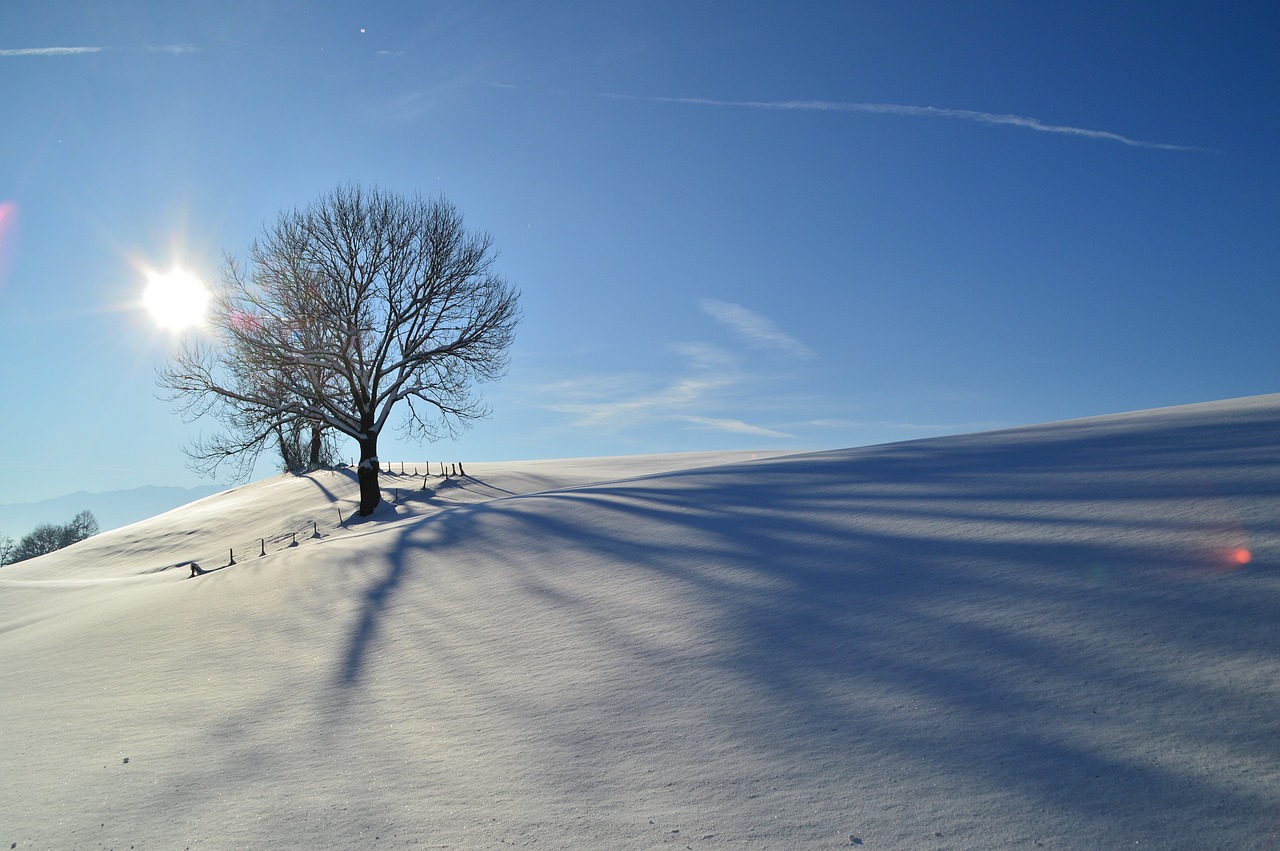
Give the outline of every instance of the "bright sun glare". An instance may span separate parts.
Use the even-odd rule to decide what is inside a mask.
[[[143,295],[143,303],[157,323],[165,328],[176,331],[199,324],[203,321],[209,297],[209,291],[199,279],[185,270],[176,268],[166,273],[147,272],[148,283]]]

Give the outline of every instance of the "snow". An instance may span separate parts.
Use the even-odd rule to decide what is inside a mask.
[[[1280,581],[1280,395],[850,450],[751,458],[742,452],[466,465],[466,478],[381,474],[389,502],[371,518],[353,518],[359,491],[352,471],[277,478],[232,490],[0,572],[0,847],[712,848],[1274,847],[1280,835]],[[188,579],[187,561],[220,569],[234,547],[237,564]]]

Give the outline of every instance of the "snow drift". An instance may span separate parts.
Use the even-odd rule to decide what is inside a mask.
[[[471,465],[463,479],[384,478],[397,500],[369,522],[349,522],[356,484],[344,473],[273,479],[215,496],[0,573],[0,844],[21,848],[380,847],[702,848],[1275,847],[1280,826],[1280,576],[1280,395],[964,436],[755,460],[729,454]],[[191,559],[212,572],[188,579]]]

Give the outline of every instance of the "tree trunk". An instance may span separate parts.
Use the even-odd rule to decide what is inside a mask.
[[[381,501],[378,474],[379,465],[377,455],[377,435],[359,442],[361,459],[358,468],[358,480],[360,488],[360,507],[358,512],[359,516],[369,516],[376,508]]]
[[[286,436],[284,429],[281,425],[277,424],[274,428],[278,443],[283,470],[290,472],[296,471],[296,465],[289,447],[289,442]]]
[[[321,456],[321,451],[323,443],[323,431],[321,426],[312,424],[311,429],[310,454],[309,461],[309,469],[314,470],[320,468]]]

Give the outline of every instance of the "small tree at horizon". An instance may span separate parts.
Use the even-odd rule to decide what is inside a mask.
[[[16,563],[54,552],[98,534],[99,524],[91,511],[86,510],[79,513],[67,524],[41,524],[24,536],[15,544],[7,537],[0,539],[0,565]]]
[[[159,376],[159,383],[189,419],[213,412],[227,432],[199,446],[195,456],[214,468],[223,460],[259,451],[268,439],[315,422],[355,440],[359,447],[360,515],[368,516],[380,502],[377,440],[397,409],[405,413],[401,425],[410,438],[431,440],[455,435],[471,421],[489,414],[473,386],[504,374],[519,317],[517,292],[493,271],[495,256],[488,234],[467,232],[457,209],[442,198],[430,200],[344,184],[305,208],[285,211],[251,245],[244,263],[228,256],[213,301],[207,338],[186,339]]]

